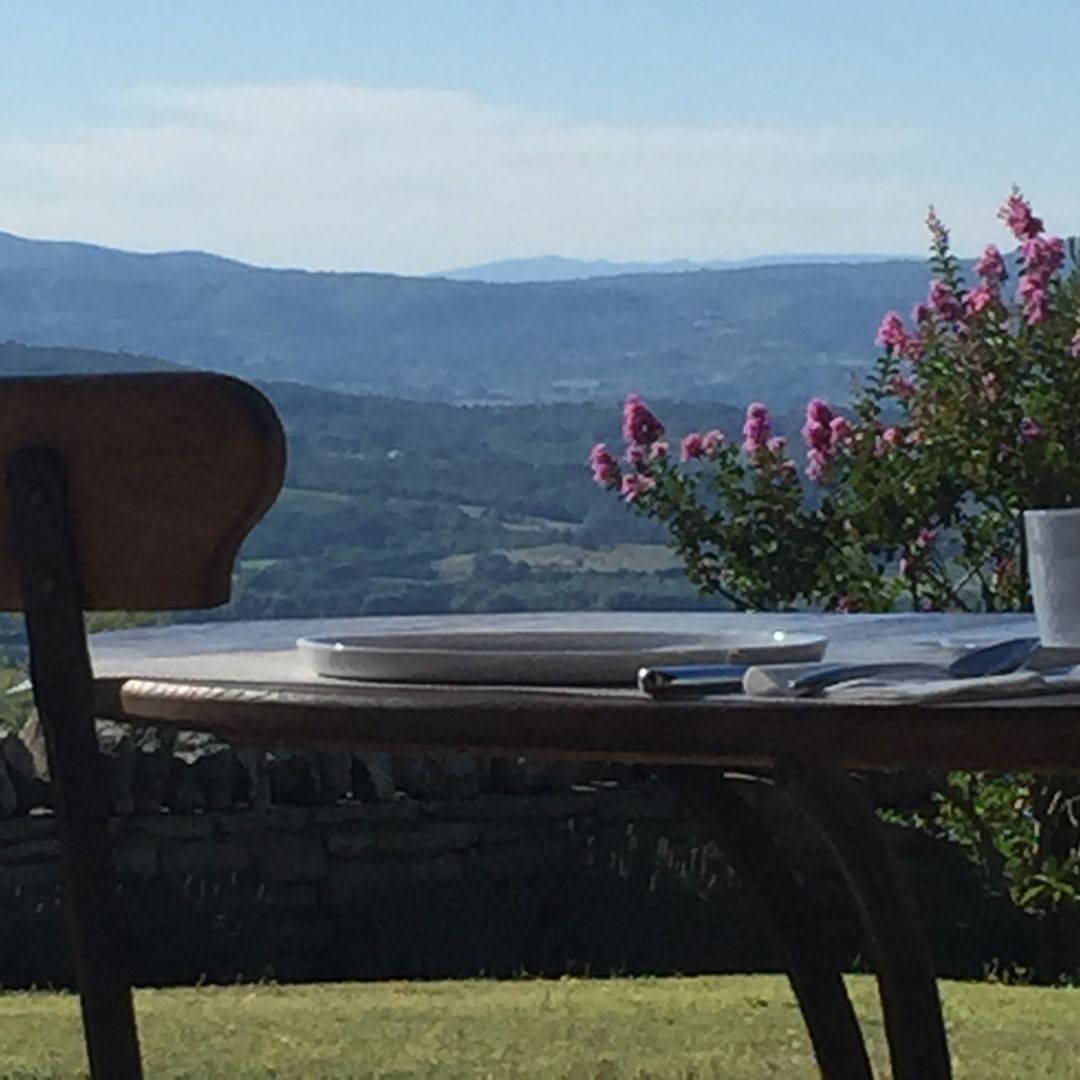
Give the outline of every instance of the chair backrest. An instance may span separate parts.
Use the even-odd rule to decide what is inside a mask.
[[[285,443],[281,425],[270,403],[253,387],[223,375],[189,373],[0,379],[0,452],[7,497],[0,497],[0,609],[25,612],[34,695],[45,731],[67,892],[65,906],[86,1035],[90,1072],[94,1080],[141,1080],[142,1070],[131,992],[122,956],[119,907],[111,867],[107,795],[94,728],[94,688],[81,611],[88,609],[154,610],[210,607],[229,599],[232,567],[241,542],[274,501],[284,479]]]
[[[275,501],[284,479],[285,439],[275,410],[258,390],[239,380],[215,373],[170,373],[0,379],[0,460],[8,469],[21,450],[46,449],[61,462],[65,475],[82,607],[87,610],[158,610],[211,607],[229,599],[232,566],[241,541]],[[24,610],[13,546],[0,544],[0,610]],[[0,538],[12,533],[10,500],[0,496]]]

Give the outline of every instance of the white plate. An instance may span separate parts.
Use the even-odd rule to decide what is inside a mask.
[[[634,685],[639,667],[691,663],[758,663],[812,661],[823,657],[828,639],[821,635],[780,631],[731,631],[705,635],[641,631],[490,630],[447,632],[403,632],[380,635],[300,638],[296,644],[305,661],[318,675],[374,681],[514,685]]]

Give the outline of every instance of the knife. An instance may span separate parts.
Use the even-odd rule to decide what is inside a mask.
[[[704,664],[700,665],[676,665],[668,667],[641,667],[638,672],[637,683],[640,690],[653,698],[699,697],[709,694],[742,692],[744,676],[751,666],[747,664]]]

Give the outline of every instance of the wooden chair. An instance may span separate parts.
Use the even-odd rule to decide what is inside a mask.
[[[109,806],[94,729],[92,677],[82,616],[83,610],[163,610],[212,607],[228,600],[233,563],[242,540],[275,501],[284,476],[285,442],[278,416],[260,392],[235,378],[203,373],[156,374],[0,379],[0,453],[6,474],[7,500],[0,499],[0,610],[25,612],[34,696],[45,731],[65,881],[65,906],[92,1078],[126,1080],[142,1076],[130,985],[123,951],[108,829]]]

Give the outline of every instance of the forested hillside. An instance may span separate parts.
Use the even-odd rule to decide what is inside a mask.
[[[569,608],[697,606],[699,602],[666,550],[660,533],[592,484],[584,459],[593,441],[618,439],[618,403],[497,407],[465,407],[330,393],[292,384],[264,383],[289,432],[290,458],[286,492],[245,547],[237,599],[222,615],[247,616]],[[676,431],[708,425],[738,431],[742,412],[729,406],[671,404],[660,406]]]

